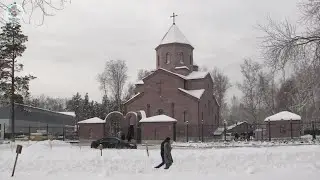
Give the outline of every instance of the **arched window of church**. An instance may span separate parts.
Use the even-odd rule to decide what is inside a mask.
[[[158,115],[164,114],[164,113],[163,109],[158,109]]]
[[[157,57],[157,65],[160,66],[160,58],[158,54]]]
[[[194,64],[193,63],[192,60],[192,56],[191,54],[189,58],[191,59],[189,59],[190,61],[190,65]]]
[[[166,55],[166,64],[169,64],[171,61],[171,55],[172,54],[168,53]]]
[[[177,53],[177,58],[180,63],[180,64],[184,64],[183,55],[183,53],[181,52],[179,53]]]

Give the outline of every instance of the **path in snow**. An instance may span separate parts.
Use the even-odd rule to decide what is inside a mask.
[[[176,177],[184,180],[194,178],[210,179],[214,178],[233,179],[271,179],[289,179],[294,180],[300,178],[316,179],[320,174],[320,146],[313,145],[305,146],[259,148],[241,148],[219,149],[173,149],[174,165],[168,170],[152,168],[160,162],[159,150],[150,149],[150,157],[147,157],[145,150],[141,149],[135,150],[115,150],[109,149],[103,150],[103,157],[101,157],[99,151],[85,147],[80,148],[61,142],[54,142],[51,150],[48,142],[44,141],[24,147],[23,151],[18,161],[15,179],[20,180],[49,180],[54,179],[65,180],[73,178],[77,178],[77,180],[86,180],[93,177],[95,180],[106,179],[148,179],[160,179],[167,178],[172,179]],[[15,155],[9,145],[0,145],[0,179],[9,179],[13,165]]]

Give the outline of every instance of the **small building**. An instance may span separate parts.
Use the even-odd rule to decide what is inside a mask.
[[[146,140],[157,140],[155,141],[163,140],[167,137],[170,137],[173,141],[175,138],[174,134],[175,132],[175,125],[177,122],[177,120],[173,118],[163,114],[162,115],[158,115],[145,118],[141,119],[139,122],[141,129],[141,139],[145,141]]]
[[[92,140],[90,139],[96,140],[104,137],[106,133],[106,121],[101,119],[97,117],[94,117],[86,120],[80,121],[78,123],[79,140]]]
[[[240,134],[238,135],[245,134],[249,133],[253,131],[252,125],[245,121],[241,122],[237,122],[234,124],[227,127],[227,131],[228,133],[232,133],[233,136],[236,133]]]
[[[268,117],[263,121],[266,123],[266,138],[289,138],[300,137],[302,132],[301,121],[301,116],[298,115],[291,112],[285,111],[283,111]]]

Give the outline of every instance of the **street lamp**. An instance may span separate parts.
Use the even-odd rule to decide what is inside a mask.
[[[202,133],[202,142],[204,142],[204,131],[203,133],[204,129],[204,120],[201,120],[202,131],[201,129]]]
[[[188,131],[189,127],[188,126],[189,122],[188,121],[184,122],[186,123],[186,140],[188,143],[189,139],[189,135]]]

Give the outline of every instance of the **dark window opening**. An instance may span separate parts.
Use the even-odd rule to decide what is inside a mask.
[[[172,116],[174,119],[175,114],[174,110],[175,104],[173,103],[171,103]]]
[[[147,104],[147,117],[150,117],[150,104]]]
[[[160,58],[158,54],[157,59],[157,65],[160,66]]]

